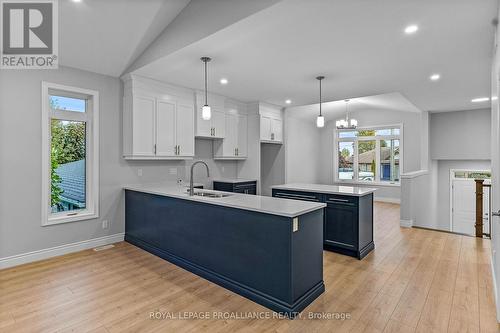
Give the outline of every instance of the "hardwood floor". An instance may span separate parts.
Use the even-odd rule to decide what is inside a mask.
[[[496,323],[490,262],[490,241],[470,237],[419,229],[399,228],[399,205],[375,203],[375,251],[361,261],[329,252],[324,252],[324,274],[326,292],[304,311],[301,318],[293,320],[272,317],[273,313],[254,303],[124,242],[116,244],[115,248],[98,252],[90,250],[0,271],[0,332],[88,332],[101,333],[124,332],[270,332],[500,332],[500,326]],[[350,316],[346,319],[329,319],[309,318],[310,313],[317,316],[323,314]],[[200,316],[209,311],[209,319],[188,319],[189,314]],[[223,318],[232,314],[250,318]],[[157,319],[150,318],[151,313],[164,317]],[[272,319],[256,319],[266,315]]]

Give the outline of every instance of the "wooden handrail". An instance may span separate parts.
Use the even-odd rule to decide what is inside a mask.
[[[484,179],[475,179],[476,189],[476,216],[475,231],[476,237],[483,237],[483,193]]]
[[[476,189],[476,214],[475,231],[476,237],[481,237],[486,236],[490,237],[491,229],[491,224],[489,233],[484,233],[483,224],[483,199],[484,201],[483,195],[484,191],[483,191],[485,187],[491,189],[491,184],[484,184],[484,179],[475,179]],[[491,199],[491,194],[489,195],[490,199]],[[488,219],[490,214],[488,213]]]

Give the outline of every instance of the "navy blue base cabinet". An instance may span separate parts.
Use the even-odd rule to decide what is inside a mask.
[[[299,230],[294,232],[292,218],[233,208],[207,203],[126,190],[125,198],[126,204],[125,240],[145,250],[273,310],[293,317],[324,292],[322,239],[323,235],[323,208],[299,216]]]
[[[245,181],[239,182],[233,183],[235,182],[213,181],[213,189],[216,190],[222,191],[239,193],[256,195],[257,187],[257,181]]]
[[[362,196],[351,196],[331,194],[325,194],[308,192],[273,189],[273,196],[283,198],[320,202],[323,202],[327,204],[324,215],[324,240],[323,238],[324,249],[355,257],[359,259],[363,258],[374,249],[373,234],[373,193]]]

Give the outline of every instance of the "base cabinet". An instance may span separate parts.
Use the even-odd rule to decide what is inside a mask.
[[[256,195],[257,183],[256,181],[244,182],[234,183],[230,182],[218,181],[214,181],[213,184],[213,189],[216,190],[230,192],[246,194]]]
[[[361,259],[374,249],[373,234],[373,194],[371,193],[360,197],[307,192],[273,189],[273,197],[308,201],[323,202],[327,204],[324,213],[324,219],[323,242],[324,249],[355,257]]]

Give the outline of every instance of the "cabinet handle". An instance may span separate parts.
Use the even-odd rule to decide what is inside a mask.
[[[214,136],[216,136],[216,128],[214,126]]]
[[[274,140],[274,133],[271,133],[271,140]]]
[[[154,155],[158,154],[157,153],[157,146],[158,145],[154,144]]]
[[[328,201],[333,202],[341,202],[346,203],[350,201],[347,199],[341,199],[329,198]]]
[[[177,155],[180,155],[181,147],[182,146],[178,145]]]

